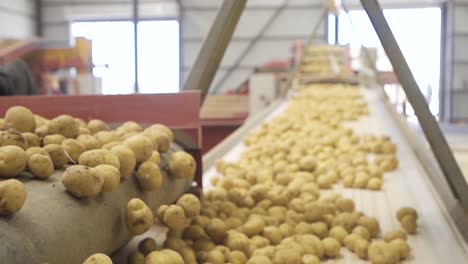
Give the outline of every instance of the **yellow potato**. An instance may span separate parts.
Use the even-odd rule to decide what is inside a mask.
[[[59,169],[61,168],[68,163],[69,159],[62,147],[61,145],[55,144],[50,144],[43,147],[43,149],[47,151],[49,155],[52,160],[55,169]]]
[[[27,156],[24,150],[17,146],[4,146],[0,148],[0,177],[4,177],[9,178],[18,176],[21,172],[25,170],[27,162]]]
[[[83,127],[85,127],[86,129],[87,125],[87,124],[83,119],[79,118],[74,118],[76,123],[77,123],[80,128]]]
[[[66,189],[77,198],[92,198],[97,196],[100,192],[102,188],[104,181],[103,177],[98,174],[94,174],[94,168],[90,168],[85,166],[79,165],[72,165],[65,170],[62,177],[62,182]]]
[[[184,211],[186,216],[190,218],[190,217],[194,217],[200,214],[201,206],[200,200],[194,195],[192,194],[184,194],[177,200],[176,204],[180,206]]]
[[[14,106],[9,108],[5,114],[5,122],[6,128],[13,128],[21,132],[34,132],[36,128],[36,122],[33,114],[28,108],[21,106]]]
[[[119,159],[120,165],[120,173],[122,177],[126,177],[131,175],[134,170],[136,165],[136,161],[135,156],[132,150],[128,147],[124,145],[117,145],[111,149],[111,152]]]
[[[42,140],[42,144],[43,146],[51,144],[56,144],[61,145],[62,143],[66,138],[66,137],[60,134],[52,134],[54,135],[49,135],[45,136]]]
[[[10,179],[8,180],[0,181],[0,215],[11,215],[19,211],[23,206],[26,199],[27,195],[26,189],[23,183],[15,179]]]
[[[154,163],[152,162],[147,161],[142,163],[138,169],[137,174],[136,176],[140,186],[144,191],[154,191],[159,189],[162,183],[162,178],[159,167]]]
[[[172,175],[176,178],[193,178],[195,174],[196,168],[196,164],[194,158],[189,154],[183,151],[178,151],[173,153],[172,153],[169,165],[169,169]]]
[[[43,117],[39,115],[35,114],[34,115],[35,122],[36,124],[36,128],[38,128],[44,125],[48,124],[48,123],[50,120]]]
[[[39,147],[40,145],[40,141],[37,135],[33,133],[29,132],[24,132],[23,134],[22,132],[23,139],[24,137],[27,143],[27,148],[34,147]]]
[[[42,179],[45,179],[49,177],[53,174],[54,170],[53,162],[52,161],[50,157],[46,155],[37,154],[33,154],[28,158],[28,162],[27,165],[30,172],[35,176]]]
[[[0,118],[0,130],[6,130],[7,129],[6,126],[5,120],[2,118]]]
[[[90,167],[95,167],[102,164],[107,164],[113,166],[118,169],[120,170],[120,162],[118,158],[115,154],[108,150],[104,149],[97,149],[93,150],[89,150],[82,153],[79,158],[79,164],[82,165]]]
[[[23,149],[27,149],[27,141],[20,132],[14,129],[6,129],[8,130],[0,131],[0,147],[3,146],[15,145]]]
[[[122,142],[120,141],[113,141],[109,142],[105,144],[100,148],[110,150],[114,147],[122,144]]]
[[[148,237],[141,241],[138,245],[138,250],[145,256],[149,254],[153,251],[155,251],[157,250],[157,246],[156,241],[152,238]]]
[[[145,130],[161,131],[165,133],[168,137],[171,142],[174,140],[174,135],[170,128],[167,127],[167,126],[160,124],[156,124],[152,125],[146,129]]]
[[[80,127],[79,130],[79,135],[91,135],[91,132],[88,128],[84,127]]]
[[[127,259],[127,263],[130,264],[145,264],[145,255],[138,251],[135,251],[128,255]]]
[[[161,160],[160,153],[157,151],[153,151],[150,158],[146,161],[150,161],[156,163],[159,167]]]
[[[101,120],[97,119],[94,119],[89,121],[87,127],[91,133],[91,134],[95,134],[101,131],[108,131],[112,129],[106,124],[106,123]]]
[[[111,259],[106,255],[101,253],[96,253],[98,254],[94,254],[87,258],[83,263],[84,264],[111,264],[113,263]]]
[[[110,142],[117,141],[119,140],[118,136],[116,135],[114,131],[102,131],[95,133],[94,136],[101,144],[102,145],[104,145]]]
[[[103,178],[103,183],[101,191],[104,192],[111,192],[115,190],[118,186],[120,182],[120,173],[118,169],[117,169],[113,166],[105,164],[102,164],[95,167],[94,168],[94,174],[98,175],[101,178]]]
[[[51,134],[60,134],[66,137],[67,138],[76,138],[79,134],[79,126],[73,117],[72,117],[68,115],[61,115],[51,120],[48,125],[48,133]]]
[[[36,154],[44,155],[48,157],[50,157],[49,153],[47,151],[40,147],[30,147],[32,148],[28,148],[25,152],[27,156],[28,160],[31,155]]]
[[[126,145],[134,152],[137,164],[141,163],[145,161],[149,158],[151,157],[153,150],[153,146],[150,140],[144,136],[142,135],[135,135],[128,138],[124,141],[124,145]]]
[[[34,132],[38,137],[42,138],[46,136],[47,134],[48,136],[49,130],[49,125],[47,124],[36,128]]]
[[[90,150],[97,149],[101,148],[102,144],[93,136],[88,134],[81,134],[80,132],[80,134],[77,138],[78,141],[86,147],[86,150]]]
[[[77,140],[73,139],[65,139],[62,143],[61,145],[63,149],[69,158],[70,162],[77,165],[80,155],[86,151],[86,147]]]
[[[138,235],[142,234],[148,230],[152,226],[154,222],[154,218],[152,213],[149,207],[142,200],[137,198],[133,198],[128,202],[125,213],[125,220],[128,231],[133,235]]]

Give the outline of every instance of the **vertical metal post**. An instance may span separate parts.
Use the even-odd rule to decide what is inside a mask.
[[[43,13],[42,15],[43,9],[42,10],[43,1],[41,0],[35,0],[35,34],[38,36],[43,36]]]
[[[201,91],[202,99],[202,104],[207,94],[210,86],[213,80],[222,58],[233,34],[246,3],[246,0],[224,0],[222,4],[200,51],[184,86],[184,90],[197,89]]]
[[[442,3],[440,8],[441,12],[441,31],[440,54],[440,70],[439,93],[439,121],[446,121],[446,113],[445,108],[446,92],[449,88],[446,84],[446,80],[447,76],[446,72],[447,64],[446,60],[447,56],[446,55],[447,33],[447,3]]]
[[[135,93],[139,93],[138,70],[138,31],[139,11],[139,0],[133,0],[132,4],[133,8],[133,15],[134,35],[134,64],[135,62],[134,69],[134,73],[135,77],[134,88]]]
[[[431,113],[423,95],[420,90],[389,26],[383,14],[383,12],[377,0],[360,0],[371,21],[397,76],[405,92],[408,99],[412,106],[427,139],[442,171],[455,196],[460,202],[463,207],[468,208],[468,186],[462,173],[449,147],[435,118]]]

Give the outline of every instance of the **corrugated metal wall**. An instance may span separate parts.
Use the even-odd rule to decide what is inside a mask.
[[[35,12],[34,3],[32,0],[15,0],[13,1],[0,1],[0,40],[5,39],[11,38],[15,38],[19,39],[29,37],[34,35],[35,24],[34,19],[34,10]]]
[[[235,88],[245,81],[253,71],[255,67],[274,60],[285,60],[290,58],[294,41],[300,39],[305,40],[310,34],[313,27],[317,22],[323,7],[320,1],[314,0],[249,0],[241,18],[212,85],[211,90],[220,92]],[[181,17],[183,22],[182,40],[183,50],[183,68],[182,75],[185,80],[194,62],[219,8],[222,1],[198,0],[182,0],[182,13]],[[322,24],[318,33],[318,38],[325,39],[325,24]]]

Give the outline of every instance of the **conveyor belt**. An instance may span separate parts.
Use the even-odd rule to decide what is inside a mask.
[[[398,228],[399,224],[395,217],[396,210],[402,206],[411,206],[417,209],[420,216],[418,220],[418,234],[409,236],[409,243],[412,249],[411,256],[405,263],[468,263],[468,252],[466,244],[456,227],[453,220],[449,215],[447,209],[436,192],[428,174],[425,170],[421,161],[416,154],[409,139],[394,119],[390,111],[380,97],[377,90],[361,89],[369,106],[370,115],[348,124],[356,133],[388,134],[396,144],[398,149],[397,153],[400,165],[398,169],[384,175],[383,191],[373,191],[357,189],[344,189],[340,186],[336,186],[335,190],[355,201],[357,209],[377,218],[383,231],[388,231]],[[208,156],[216,156],[226,161],[236,161],[245,148],[238,136],[237,143],[233,147],[228,144],[233,138],[226,140],[226,147],[223,147],[223,143],[211,152]],[[326,263],[368,263],[360,260],[346,249],[341,249],[342,258],[335,260],[330,260]],[[205,164],[204,183],[206,189],[210,189],[210,179],[217,174],[212,164]],[[281,114],[287,106],[288,102],[284,101],[255,127]],[[244,129],[244,136],[253,129]],[[325,193],[330,191],[321,191]]]

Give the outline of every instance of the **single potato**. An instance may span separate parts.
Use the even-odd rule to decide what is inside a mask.
[[[134,198],[128,202],[125,213],[125,220],[128,231],[133,235],[139,235],[145,233],[154,223],[154,218],[152,212],[142,199]]]
[[[47,151],[49,155],[52,160],[55,169],[59,169],[61,168],[68,163],[69,159],[62,147],[61,145],[55,144],[50,144],[43,147],[43,149]]]
[[[102,144],[93,136],[88,134],[80,134],[77,138],[78,141],[86,147],[86,150],[90,150],[97,149],[101,148]]]
[[[3,146],[15,145],[23,149],[25,149],[29,146],[27,146],[27,141],[19,131],[15,129],[6,129],[8,130],[0,131],[0,147]]]
[[[101,149],[98,149],[94,150],[89,150],[82,153],[79,158],[79,164],[82,165],[90,167],[95,167],[102,164],[107,164],[113,166],[118,169],[120,170],[120,162],[117,156],[110,151],[109,150]]]
[[[36,154],[44,155],[48,157],[50,157],[49,153],[47,151],[40,147],[29,147],[25,152],[27,156],[28,160],[31,155]]]
[[[40,142],[39,138],[36,134],[29,132],[24,132],[23,134],[22,132],[23,139],[24,137],[27,143],[27,148],[35,147],[39,147],[40,146]]]
[[[78,198],[92,198],[97,196],[100,192],[102,188],[104,181],[103,177],[98,174],[94,173],[94,168],[90,168],[85,166],[79,165],[72,165],[65,170],[62,177],[62,182],[66,189],[73,195]]]
[[[137,176],[136,176],[140,186],[144,191],[154,191],[159,189],[162,183],[162,178],[161,173],[159,168],[155,163],[148,161],[142,163],[139,167],[137,172]]]
[[[196,164],[194,158],[189,154],[183,151],[178,151],[173,153],[172,153],[170,161],[169,168],[170,172],[177,178],[190,178],[194,177],[196,168]]]
[[[61,145],[62,143],[66,138],[66,137],[60,134],[52,134],[54,135],[49,135],[45,136],[42,140],[42,144],[43,146],[51,144],[56,144]]]
[[[36,128],[36,122],[33,114],[28,108],[21,106],[13,106],[8,109],[5,115],[5,123],[7,128],[13,128],[21,132],[34,132]]]
[[[0,177],[4,177],[9,178],[18,176],[21,172],[25,170],[27,162],[27,156],[24,150],[17,146],[4,146],[0,148]]]
[[[111,149],[111,152],[119,159],[120,165],[120,173],[121,177],[125,177],[130,176],[135,169],[136,163],[135,155],[134,154],[132,150],[128,147],[124,145],[117,145]]]
[[[150,158],[153,150],[153,145],[150,140],[146,137],[142,135],[135,135],[128,138],[124,141],[124,145],[128,146],[133,152],[134,152],[137,164],[139,164],[145,161],[149,158]]]
[[[63,149],[68,156],[69,158],[69,162],[73,163],[74,164],[78,163],[79,157],[80,157],[82,153],[86,151],[86,147],[76,139],[65,139],[61,144]]]
[[[27,197],[26,189],[23,183],[15,179],[10,179],[8,180],[0,181],[0,215],[11,215],[19,211],[22,207]]]
[[[95,134],[101,131],[109,131],[112,129],[103,121],[98,119],[94,119],[89,121],[87,127],[91,133],[91,134]]]
[[[43,179],[49,178],[53,173],[54,172],[54,168],[53,163],[50,157],[46,155],[37,154],[33,154],[28,158],[28,162],[27,165],[30,172],[36,177]]]
[[[51,120],[48,125],[48,130],[49,134],[60,134],[66,137],[67,138],[76,138],[79,134],[79,126],[75,120],[74,118],[69,115],[61,115]]]
[[[96,253],[87,258],[83,263],[84,264],[111,264],[113,263],[111,259],[111,258],[104,254],[100,253]]]
[[[104,180],[101,192],[111,192],[115,190],[118,186],[120,182],[120,173],[118,169],[117,169],[113,166],[105,164],[101,164],[103,165],[99,165],[94,168],[94,174],[96,174],[101,178]]]

